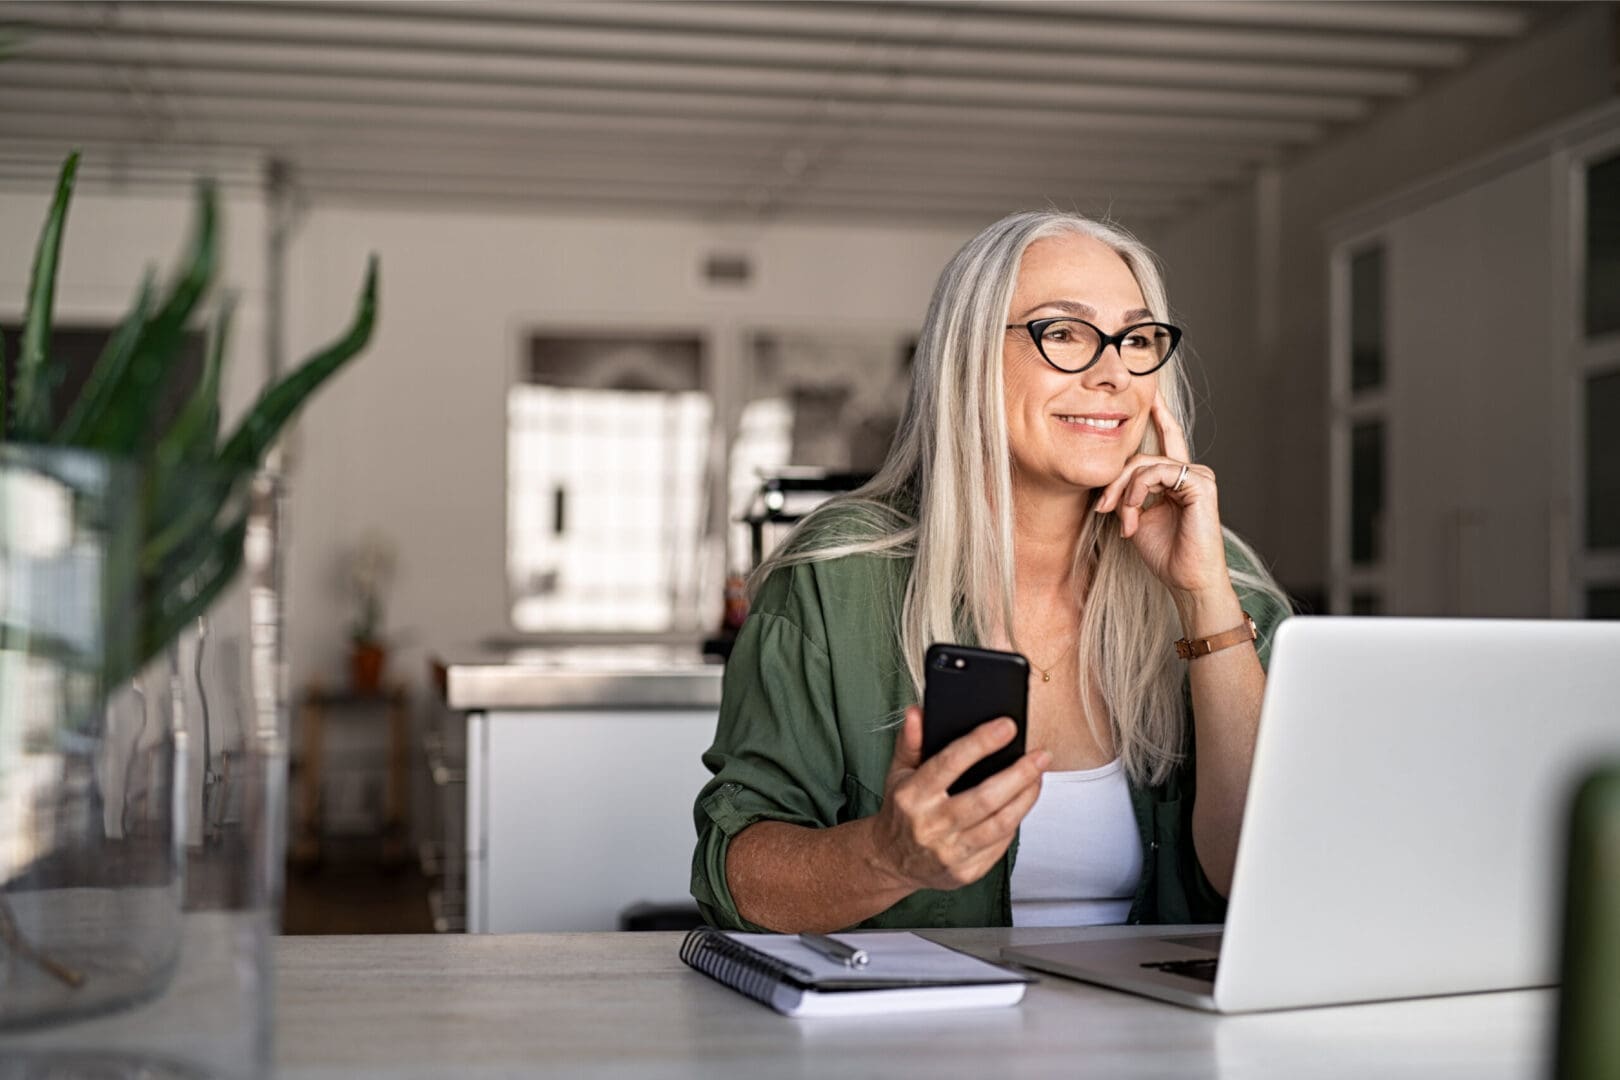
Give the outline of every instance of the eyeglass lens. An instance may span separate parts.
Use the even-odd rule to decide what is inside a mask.
[[[1045,326],[1040,339],[1040,349],[1052,364],[1073,372],[1089,366],[1099,355],[1101,344],[1100,334],[1096,328],[1081,320],[1062,319]],[[1168,327],[1154,322],[1134,327],[1118,348],[1125,365],[1132,374],[1147,374],[1161,366],[1172,348],[1174,336]]]

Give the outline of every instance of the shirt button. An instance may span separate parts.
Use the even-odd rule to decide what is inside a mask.
[[[1156,840],[1150,842],[1150,850],[1155,851],[1159,850],[1159,842]]]

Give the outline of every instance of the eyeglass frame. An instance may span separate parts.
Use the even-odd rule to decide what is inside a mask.
[[[1132,376],[1140,377],[1152,374],[1170,361],[1184,333],[1179,327],[1153,319],[1131,324],[1112,336],[1087,320],[1072,316],[1060,316],[1037,319],[1021,324],[1007,324],[1006,330],[1026,329],[1043,360],[1054,369],[1067,374],[1079,374],[1095,367],[1110,344],[1123,356],[1120,346],[1133,330],[1148,325],[1162,327],[1171,332],[1171,343],[1162,360],[1154,367],[1144,372],[1129,371]],[[1091,360],[1080,368],[1071,369],[1063,367],[1052,360],[1045,351],[1040,339],[1046,328],[1056,322],[1080,322],[1095,331],[1099,339],[1099,347]]]

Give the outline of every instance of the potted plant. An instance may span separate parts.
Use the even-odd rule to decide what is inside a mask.
[[[366,533],[344,558],[345,582],[354,606],[354,615],[350,625],[350,667],[351,689],[358,694],[377,694],[380,690],[388,653],[388,646],[383,630],[386,593],[397,571],[398,559],[396,547],[387,536],[374,530]]]
[[[176,378],[185,335],[210,297],[218,269],[218,200],[212,185],[199,185],[194,227],[178,271],[162,289],[148,273],[77,397],[64,407],[53,399],[64,372],[51,347],[58,263],[79,157],[65,161],[37,246],[14,370],[0,361],[0,1022],[12,1064],[43,1054],[42,1073],[106,1072],[111,1061],[174,1064],[221,1075],[260,1075],[268,1070],[269,944],[279,906],[286,735],[284,725],[226,677],[209,682],[208,613],[244,564],[244,546],[265,540],[255,528],[269,497],[255,476],[277,436],[312,394],[367,345],[377,314],[377,264],[371,259],[351,323],[339,337],[262,393],[233,431],[221,433],[221,373],[227,357],[232,303],[218,305],[200,375],[177,409],[159,407]],[[138,1006],[143,1011],[106,1028],[85,1029],[74,1018]],[[254,626],[281,615],[256,594],[248,601]],[[204,1016],[227,1018],[231,1031],[205,1030]]]

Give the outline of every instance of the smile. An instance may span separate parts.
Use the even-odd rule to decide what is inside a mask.
[[[1102,418],[1073,415],[1057,415],[1056,419],[1068,426],[1074,427],[1101,434],[1110,434],[1118,432],[1122,429],[1125,422],[1125,418]]]

